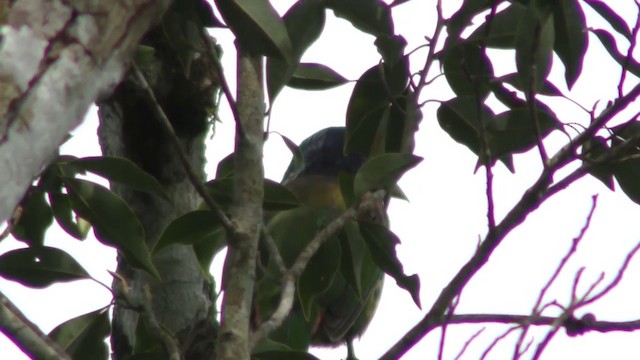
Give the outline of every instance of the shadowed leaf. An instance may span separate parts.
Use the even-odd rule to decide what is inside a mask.
[[[404,274],[403,267],[398,258],[394,247],[401,242],[389,229],[382,225],[366,222],[359,222],[360,231],[366,241],[372,256],[373,261],[377,264],[379,268],[396,280],[398,286],[408,291],[416,305],[421,309],[420,294],[420,281],[418,275],[414,274],[409,276]]]
[[[128,159],[115,157],[103,156],[87,157],[78,159],[70,162],[71,165],[103,177],[110,181],[125,185],[134,189],[154,194],[167,200],[171,200],[164,188],[154,177],[143,170],[137,165]]]
[[[369,159],[361,166],[356,175],[354,181],[354,191],[356,200],[361,198],[366,192],[379,189],[389,191],[394,187],[402,175],[408,170],[414,167],[423,160],[421,157],[411,154],[405,153],[387,153]]]
[[[310,90],[323,90],[328,89],[345,84],[349,81],[341,75],[325,65],[314,63],[300,63],[289,81],[288,86],[299,89]]]
[[[104,244],[114,247],[123,253],[131,265],[147,270],[151,274],[159,278],[157,271],[151,261],[150,254],[145,242],[145,236],[143,227],[135,214],[121,198],[101,185],[79,179],[64,179],[66,187],[72,201],[74,211],[87,220],[92,224],[97,239]]]
[[[0,276],[20,283],[26,286],[37,288],[43,288],[58,282],[67,282],[89,278],[89,275],[76,260],[67,253],[62,250],[55,248],[43,246],[44,247],[33,247],[13,250],[0,255]]]
[[[59,325],[50,332],[49,336],[56,342],[74,359],[108,359],[108,348],[104,338],[110,335],[111,330],[109,320],[109,315],[107,310],[101,309],[77,317],[69,320]]]

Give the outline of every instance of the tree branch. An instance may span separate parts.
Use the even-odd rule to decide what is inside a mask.
[[[169,5],[169,0],[98,1],[89,2],[47,1],[15,1],[2,29],[2,46],[0,50],[0,91],[2,98],[0,105],[0,163],[4,169],[0,173],[0,222],[10,217],[21,197],[33,179],[49,161],[69,132],[80,123],[90,105],[100,96],[108,93],[115,88],[126,68],[125,64],[130,58],[142,37],[152,25],[158,21]]]
[[[452,301],[460,292],[477,271],[484,266],[493,252],[510,231],[523,222],[529,214],[539,207],[544,201],[582,176],[586,173],[584,166],[551,187],[553,176],[557,170],[577,158],[576,150],[589,139],[609,121],[632,102],[640,95],[640,83],[628,92],[625,96],[618,98],[595,119],[589,127],[566,145],[552,157],[535,183],[525,192],[520,200],[493,230],[489,230],[485,238],[474,255],[458,272],[443,290],[423,319],[410,330],[380,358],[389,360],[397,359],[433,329],[441,325],[446,312]]]
[[[575,253],[579,244],[584,237],[591,223],[591,220],[597,204],[597,195],[592,196],[592,205],[584,225],[577,236],[572,240],[572,244],[571,246],[556,268],[552,275],[540,292],[532,311],[531,316],[537,316],[541,314],[545,307],[541,308],[542,302],[548,290],[555,281],[569,260]],[[516,346],[514,350],[514,357],[524,351],[522,348],[528,329],[528,324],[524,324]]]
[[[489,323],[506,324],[514,324],[522,326],[526,325],[543,326],[549,326],[554,324],[558,319],[558,317],[521,315],[501,314],[457,314],[450,317],[449,324],[459,325],[460,324],[485,324]],[[581,319],[575,319],[575,321],[579,321],[583,323],[585,331],[593,331],[603,333],[621,331],[635,331],[640,330],[640,319],[636,320],[618,322],[606,321],[602,321],[594,319],[590,316],[586,316]]]
[[[229,209],[229,214],[237,229],[236,233],[230,235],[228,245],[226,278],[222,308],[220,335],[218,343],[218,359],[223,360],[250,359],[250,315],[255,282],[255,272],[259,238],[263,219],[262,203],[264,194],[263,143],[264,120],[263,65],[263,56],[247,53],[238,45],[238,118],[236,122],[236,141],[234,161],[233,194],[232,204]]]
[[[45,334],[20,311],[1,291],[0,294],[0,328],[12,341],[32,358],[41,359],[56,359],[71,360],[71,357],[63,350],[50,338]]]

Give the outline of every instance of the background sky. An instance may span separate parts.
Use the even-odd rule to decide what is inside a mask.
[[[423,310],[417,309],[408,294],[388,277],[379,308],[367,332],[356,345],[356,354],[363,360],[378,358],[424,315],[449,280],[472,255],[486,231],[485,176],[482,169],[474,174],[477,158],[465,147],[453,141],[440,129],[435,116],[438,103],[429,103],[423,109],[424,115],[417,138],[416,153],[425,159],[420,165],[405,175],[400,184],[411,201],[393,201],[389,209],[392,229],[402,241],[397,250],[406,272],[420,274]],[[584,224],[594,195],[600,195],[591,225],[577,252],[545,298],[567,304],[570,299],[573,277],[579,268],[586,267],[578,290],[583,291],[604,272],[606,282],[614,276],[627,253],[640,239],[639,223],[640,207],[620,192],[612,192],[592,177],[585,177],[541,206],[519,227],[511,232],[486,265],[463,291],[456,313],[529,314],[540,291]],[[33,290],[0,278],[0,289],[46,332],[67,319],[108,305],[112,294],[95,282],[84,281],[55,285],[43,290]],[[328,91],[311,93],[284,88],[272,109],[271,130],[279,132],[298,142],[324,127],[342,125],[353,83]],[[379,59],[371,36],[361,34],[345,21],[335,18],[329,11],[324,35],[307,52],[302,60],[325,63],[346,77],[355,80]],[[616,95],[619,71],[595,37],[590,36],[589,50],[581,78],[570,93],[563,84],[563,67],[556,58],[552,70],[553,81],[564,93],[589,109],[600,99],[599,109]],[[637,359],[640,333],[588,334],[570,339],[561,331],[545,352],[544,359],[583,358]],[[539,153],[535,150],[514,157],[516,173],[511,175],[500,163],[494,168],[496,217],[499,221],[520,198],[541,172]],[[639,257],[632,262],[622,283],[606,297],[576,314],[593,313],[600,320],[620,321],[640,318],[640,261]],[[115,251],[100,244],[92,237],[82,242],[72,239],[54,225],[47,236],[46,244],[61,248],[73,255],[99,281],[110,285],[111,279],[107,272],[116,268]],[[435,17],[435,1],[414,1],[393,9],[397,33],[408,39],[408,51],[424,43],[424,38],[433,32]],[[482,328],[487,328],[469,347],[464,358],[477,358],[493,339],[508,328],[500,325],[449,326],[444,351],[444,359],[454,359],[468,338]],[[212,179],[218,161],[232,151],[234,125],[228,107],[223,103],[213,139],[208,140],[207,172]],[[96,132],[97,121],[94,107],[61,152],[83,156],[100,155]],[[273,134],[265,146],[265,175],[279,182],[291,156],[279,137]],[[561,121],[588,124],[589,115],[568,101],[544,99],[555,110]],[[235,56],[232,37],[227,31],[217,30],[212,33],[224,49],[223,65],[234,90]],[[431,359],[437,356],[440,331],[434,331],[406,355],[405,359]],[[493,50],[496,76],[516,71],[512,54]],[[447,100],[453,96],[443,77],[424,91],[423,99]],[[634,21],[638,14],[632,0],[606,2],[628,21]],[[1,359],[24,359],[25,355],[0,333]],[[517,333],[500,343],[488,358],[503,359],[512,355]],[[555,132],[545,142],[551,155],[567,141],[566,135]],[[342,359],[347,350],[340,348],[335,350],[313,349],[321,359]],[[590,27],[610,29],[587,6],[583,6]],[[422,68],[426,49],[421,49],[412,57],[411,67],[416,70]],[[8,239],[0,243],[0,253],[24,246],[16,241]],[[459,5],[460,1],[445,1],[445,16],[449,16]],[[546,333],[546,327],[532,330],[534,346]],[[293,1],[275,0],[274,5],[283,14]],[[220,256],[211,270],[218,275],[221,262]],[[626,88],[630,88],[637,79],[630,77]],[[631,105],[638,112],[640,102]],[[558,315],[552,308],[546,315]]]

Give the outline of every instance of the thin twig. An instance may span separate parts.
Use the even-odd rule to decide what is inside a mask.
[[[638,17],[632,31],[632,35],[631,40],[624,63],[622,67],[620,78],[618,85],[618,97],[622,96],[623,92],[624,85],[626,78],[627,70],[626,70],[630,63],[633,58],[633,56],[637,43],[640,26],[640,17]],[[637,11],[640,13],[640,3],[636,0]]]
[[[438,0],[436,5],[436,9],[437,19],[436,26],[434,32],[429,41],[429,49],[425,63],[420,73],[420,78],[418,83],[415,89],[415,98],[418,99],[422,90],[427,84],[427,77],[435,59],[435,53],[438,41],[440,37],[441,32],[445,25],[445,21],[442,9],[442,0]]]
[[[466,350],[471,344],[486,328],[484,328],[484,327],[480,329],[469,338],[465,343],[458,354],[455,358],[455,360],[457,360],[461,359]]]
[[[614,278],[612,282],[599,293],[588,299],[583,302],[583,305],[587,305],[596,301],[603,297],[619,284],[626,270],[634,256],[640,251],[640,241],[627,255],[623,264],[619,270],[616,277]]]
[[[488,142],[487,135],[487,125],[483,116],[482,102],[480,89],[482,77],[475,74],[467,74],[468,81],[474,85],[475,101],[475,110],[479,125],[479,136],[481,156],[485,166],[485,173],[487,208],[487,219],[489,231],[496,227],[494,198],[493,193],[493,183],[492,158],[491,149]],[[490,14],[487,16],[485,33],[483,38],[480,43],[480,50],[483,54],[486,49],[486,44],[485,40],[489,35],[497,9],[497,1],[493,0],[491,6]],[[465,73],[467,72],[465,67]]]
[[[488,355],[493,348],[501,341],[505,339],[509,334],[520,328],[520,326],[514,326],[509,328],[509,329],[499,336],[495,338],[485,350],[482,355],[480,359],[480,360],[484,360]]]
[[[543,309],[540,306],[547,292],[562,271],[569,260],[576,252],[579,244],[584,237],[589,226],[597,204],[597,194],[592,197],[592,205],[585,222],[579,233],[572,241],[572,245],[560,262],[552,275],[540,292],[535,304],[534,305],[531,314],[532,317],[540,315]],[[514,349],[514,354],[519,354],[523,353],[522,345],[526,336],[529,327],[527,323],[522,326],[522,331]]]
[[[286,274],[287,270],[286,266],[279,251],[274,239],[268,231],[267,227],[263,223],[262,228],[263,240],[268,249],[270,255],[273,259],[281,275],[282,274]]]
[[[146,98],[155,116],[170,136],[172,145],[177,154],[190,181],[205,203],[216,215],[221,222],[223,226],[229,233],[236,233],[236,227],[225,214],[221,208],[209,194],[203,184],[201,179],[196,174],[192,167],[180,142],[169,120],[159,104],[153,92],[144,76],[135,64],[131,67],[136,80],[146,92]]]

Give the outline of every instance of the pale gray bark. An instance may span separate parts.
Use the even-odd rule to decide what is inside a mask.
[[[80,123],[89,106],[100,96],[110,93],[118,83],[134,49],[146,31],[158,20],[169,4],[169,0],[96,1],[24,0],[15,3],[11,9],[2,28],[2,37],[0,45],[0,170],[0,222],[11,216],[22,195],[32,180],[50,160],[67,134]]]

